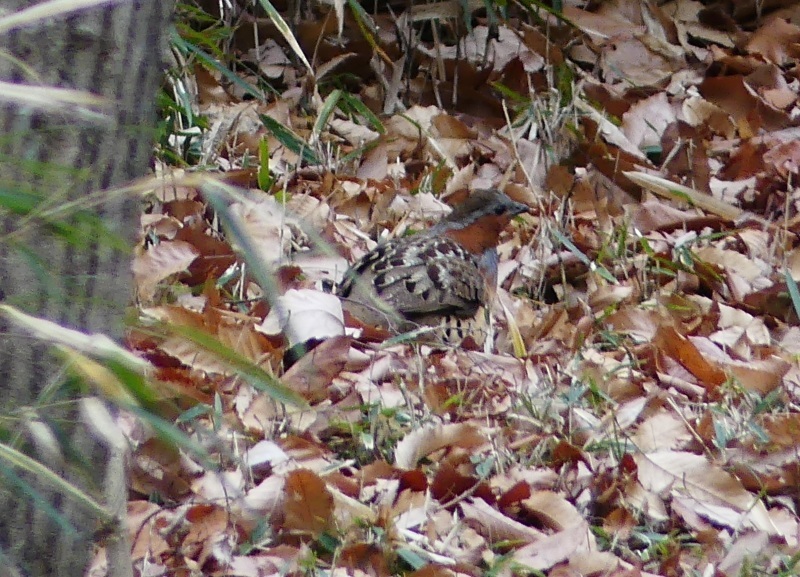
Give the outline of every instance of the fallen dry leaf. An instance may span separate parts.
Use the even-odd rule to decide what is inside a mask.
[[[301,469],[289,472],[285,477],[283,510],[284,514],[284,521],[283,526],[290,531],[296,531],[316,537],[331,526],[334,504],[334,500],[324,481],[312,471]]]

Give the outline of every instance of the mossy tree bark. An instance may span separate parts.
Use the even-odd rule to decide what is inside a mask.
[[[0,298],[6,303],[71,328],[121,337],[124,313],[131,299],[129,252],[138,216],[136,199],[101,192],[148,174],[155,131],[156,96],[162,72],[172,2],[159,0],[106,2],[0,34],[4,55],[0,60],[0,81],[29,86],[49,86],[87,91],[107,99],[107,105],[96,115],[78,113],[78,109],[45,108],[0,99]],[[101,501],[105,467],[105,449],[88,431],[77,410],[80,387],[65,376],[58,358],[17,328],[0,319],[0,439],[32,455]],[[75,504],[69,497],[54,492],[34,478],[0,460],[0,573],[13,574],[12,565],[25,575],[81,575],[87,566],[98,531],[98,521]],[[0,13],[10,14],[39,3],[31,0],[4,0]],[[49,432],[57,442],[48,443]]]

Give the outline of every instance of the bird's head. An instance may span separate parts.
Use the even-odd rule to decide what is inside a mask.
[[[430,231],[435,234],[442,234],[450,238],[473,254],[483,254],[486,250],[496,248],[499,236],[513,217],[529,211],[529,207],[524,204],[514,201],[497,189],[476,190],[465,200],[454,208],[452,212]]]

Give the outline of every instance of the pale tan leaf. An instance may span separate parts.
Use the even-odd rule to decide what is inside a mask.
[[[459,505],[465,519],[475,521],[474,528],[490,542],[511,541],[534,542],[544,537],[543,533],[534,528],[523,524],[508,517],[481,499],[469,499]]]
[[[275,519],[279,512],[279,508],[284,498],[284,478],[278,475],[270,475],[255,487],[251,489],[240,499],[235,504],[235,508],[239,517],[247,521],[256,522],[265,518]]]
[[[345,328],[341,302],[339,298],[331,294],[309,289],[291,289],[279,297],[270,312],[257,330],[266,334],[276,335],[283,332],[288,341],[290,346],[306,342],[312,339],[324,339],[345,334]]]
[[[419,459],[439,449],[450,446],[454,446],[467,449],[475,449],[484,445],[488,441],[477,427],[470,424],[459,423],[447,425],[432,425],[420,428],[405,436],[397,445],[395,452],[395,465],[406,470],[415,468]]]
[[[638,467],[638,478],[643,487],[657,494],[664,494],[668,493],[693,499],[700,515],[737,530],[743,527],[750,527],[772,534],[777,534],[777,530],[770,518],[763,503],[757,496],[745,490],[740,481],[720,468],[708,462],[705,457],[686,452],[668,451],[660,451],[634,457]]]
[[[292,220],[287,216],[285,208],[270,196],[265,196],[256,201],[245,200],[232,204],[229,212],[237,217],[244,230],[258,251],[264,264],[269,265],[281,262],[286,256],[293,237],[292,229],[287,224],[287,219]]]
[[[571,503],[555,492],[549,491],[536,491],[528,498],[520,502],[522,508],[542,522],[544,526],[556,531],[560,531],[572,526],[584,523],[584,518]]]
[[[588,523],[581,521],[581,522],[559,532],[541,539],[523,547],[514,552],[512,557],[515,562],[533,569],[544,571],[563,561],[568,560],[579,553],[596,550],[595,541]]]
[[[132,268],[140,299],[149,300],[154,296],[158,283],[174,274],[185,271],[189,266],[200,254],[196,248],[187,242],[178,240],[165,240],[136,255],[132,264]]]
[[[639,450],[645,453],[667,450],[673,450],[683,448],[692,438],[691,434],[687,428],[685,422],[673,413],[666,410],[662,410],[649,417],[638,426],[631,440]]]
[[[334,487],[328,486],[327,489],[333,497],[334,507],[334,517],[336,518],[337,526],[340,530],[345,530],[349,527],[363,523],[375,523],[378,519],[378,515],[375,510],[366,504],[343,493]]]

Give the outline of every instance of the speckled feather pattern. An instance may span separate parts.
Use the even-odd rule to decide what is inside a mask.
[[[486,297],[486,281],[480,268],[478,258],[460,247],[457,243],[445,237],[435,237],[425,234],[397,240],[378,247],[353,266],[346,274],[339,290],[340,296],[347,298],[353,297],[360,301],[377,297],[391,305],[402,315],[412,320],[417,317],[433,314],[446,315],[452,314],[464,317],[473,316]]]
[[[496,282],[498,259],[496,248],[498,228],[482,227],[482,222],[492,226],[492,219],[505,218],[504,224],[513,216],[527,210],[526,206],[513,201],[497,190],[477,191],[439,223],[426,231],[413,236],[395,239],[380,245],[357,262],[346,272],[338,290],[346,310],[363,322],[397,331],[408,331],[421,325],[440,326],[439,336],[448,342],[459,341],[469,332],[469,322],[478,317],[484,320],[485,307]],[[484,238],[489,239],[481,253],[472,252],[449,235],[455,232],[467,233],[463,238]]]

